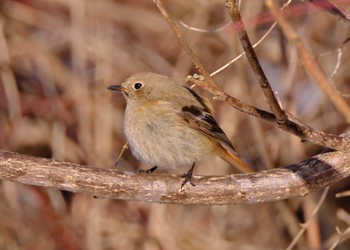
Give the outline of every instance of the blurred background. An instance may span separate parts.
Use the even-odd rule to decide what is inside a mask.
[[[0,149],[112,169],[125,141],[123,134],[123,122],[125,103],[123,96],[107,90],[108,85],[122,83],[132,72],[151,71],[171,76],[182,83],[187,75],[196,72],[191,61],[180,46],[176,38],[152,1],[140,0],[98,0],[50,0],[2,0],[0,6]],[[307,221],[322,193],[315,193],[303,198],[271,203],[230,206],[187,206],[155,204],[98,199],[89,196],[1,181],[0,190],[0,249],[246,249],[285,249],[300,229],[299,223]],[[345,120],[304,69],[293,46],[288,42],[277,26],[255,50],[266,73],[284,108],[309,125],[325,132],[339,134],[348,129]],[[323,151],[322,147],[301,142],[299,138],[238,111],[227,105],[213,101],[217,119],[241,156],[259,170],[268,169],[296,163]],[[223,1],[179,0],[165,2],[173,18],[193,28],[181,26],[188,40],[210,73],[215,71],[239,54],[242,50],[231,25],[225,26],[230,20]],[[331,76],[337,62],[337,50],[350,33],[349,24],[305,2],[294,1],[288,8],[287,19],[300,36],[302,41],[327,77]],[[345,180],[331,187],[329,194],[306,232],[298,241],[294,249],[328,249],[338,238],[337,227],[341,231],[348,229],[350,222],[348,198],[335,199],[334,194],[349,189],[349,180]],[[268,105],[247,62],[244,57],[214,77],[222,89],[238,99],[268,111]],[[241,11],[251,39],[254,43],[265,34],[273,21],[263,1],[242,1]],[[333,80],[336,88],[343,94],[350,94],[350,51],[345,45],[339,69]],[[223,161],[211,155],[198,164],[195,175],[224,175],[234,171]],[[146,168],[126,150],[118,166],[121,170],[132,171],[138,168]],[[336,249],[350,249],[350,242],[344,241]],[[195,88],[199,92],[211,99],[211,95]],[[345,0],[343,7],[349,9]]]

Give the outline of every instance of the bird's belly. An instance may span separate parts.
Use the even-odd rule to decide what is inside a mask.
[[[188,166],[201,159],[205,155],[211,152],[213,148],[210,139],[199,131],[179,122],[173,118],[167,119],[166,115],[161,119],[157,118],[158,122],[149,121],[145,122],[145,121],[134,122],[133,124],[125,124],[125,134],[129,145],[134,155],[146,164],[150,166],[155,166],[167,168],[175,168],[183,166]]]

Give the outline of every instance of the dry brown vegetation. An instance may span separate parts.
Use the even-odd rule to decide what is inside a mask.
[[[18,1],[0,1],[0,149],[105,168],[112,168],[125,142],[123,135],[123,119],[125,104],[123,97],[107,90],[107,86],[121,82],[134,72],[153,71],[171,76],[180,81],[196,70],[167,23],[152,1],[138,0],[127,1],[45,0]],[[301,229],[300,223],[309,221],[306,231],[297,241],[294,249],[328,249],[339,240],[338,249],[347,249],[350,221],[348,198],[335,198],[335,194],[349,189],[348,179],[332,186],[313,219],[309,219],[322,193],[317,193],[301,198],[271,203],[231,206],[187,206],[143,203],[94,198],[89,196],[1,181],[0,224],[0,249],[247,249],[285,249]],[[346,131],[349,118],[307,72],[297,54],[295,44],[290,43],[278,25],[255,50],[266,74],[284,109],[305,123],[327,133],[340,134]],[[216,117],[242,157],[260,170],[273,168],[299,162],[326,149],[310,143],[304,143],[297,137],[234,109],[229,105],[214,101]],[[293,2],[283,14],[296,32],[312,58],[340,94],[350,94],[350,52],[345,43],[340,62],[337,50],[350,33],[349,23],[305,2]],[[223,1],[181,1],[165,1],[173,18],[201,31],[181,26],[188,41],[208,71],[213,72],[241,53],[242,49],[232,26],[216,30],[231,21]],[[214,78],[223,90],[238,99],[265,110],[270,109],[244,56]],[[274,18],[262,1],[242,1],[241,13],[251,40],[255,42],[266,33]],[[224,161],[209,156],[198,164],[195,175],[224,175],[233,171]],[[127,150],[118,165],[120,169],[129,171],[146,167],[133,158]],[[339,66],[334,77],[330,80],[338,61]],[[208,93],[196,87],[199,92],[211,97]],[[345,0],[342,7],[349,8]]]

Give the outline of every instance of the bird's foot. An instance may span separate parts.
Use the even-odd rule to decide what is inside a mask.
[[[192,178],[195,164],[194,162],[192,166],[189,170],[189,171],[182,175],[181,177],[183,180],[181,185],[181,189],[182,191],[184,186],[188,181],[192,186],[196,186],[195,185],[192,181]]]

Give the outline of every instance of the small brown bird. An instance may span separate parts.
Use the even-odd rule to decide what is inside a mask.
[[[129,77],[125,82],[120,85],[115,85],[108,87],[108,89],[122,92],[127,102],[124,123],[124,132],[129,146],[135,157],[142,161],[146,164],[154,167],[148,170],[150,173],[158,167],[163,168],[178,168],[192,165],[191,169],[182,176],[186,179],[182,182],[182,187],[188,180],[193,185],[191,179],[195,163],[200,160],[206,155],[210,153],[215,153],[229,163],[234,166],[242,172],[251,172],[254,170],[239,158],[232,144],[218,124],[214,117],[214,113],[209,101],[201,97],[194,91],[180,84],[171,78],[166,76],[147,72],[135,74]]]

